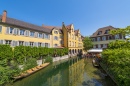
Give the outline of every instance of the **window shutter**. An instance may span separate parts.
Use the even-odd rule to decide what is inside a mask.
[[[2,32],[2,26],[0,26],[0,32]]]
[[[34,42],[33,45],[33,47],[36,47],[36,42]]]
[[[36,47],[38,47],[38,42],[36,42]]]
[[[10,27],[7,27],[6,30],[6,34],[9,34]]]
[[[3,40],[0,40],[0,44],[3,44]]]
[[[17,35],[21,34],[20,33],[20,31],[17,27]]]
[[[29,36],[29,31],[27,29],[25,32],[25,36]]]
[[[11,42],[11,46],[15,47],[13,46],[15,46],[15,41],[13,39]]]
[[[17,30],[18,29],[14,28],[14,33],[12,34],[16,35],[17,34]]]
[[[25,46],[25,42],[23,42],[23,46]]]
[[[28,46],[27,43],[28,42],[25,42],[25,46]]]
[[[38,32],[35,32],[35,37],[38,38]]]
[[[48,33],[48,39],[50,39],[50,35]]]
[[[25,36],[27,36],[27,30],[25,30]],[[25,44],[26,46],[26,41]]]
[[[50,43],[48,43],[48,48],[50,48]]]
[[[44,47],[45,47],[45,43],[42,43],[41,46]]]
[[[45,39],[45,34],[43,34],[43,39]]]
[[[19,42],[17,41],[15,41],[16,45],[14,46],[19,46]]]

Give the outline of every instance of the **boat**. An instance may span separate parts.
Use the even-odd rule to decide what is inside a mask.
[[[94,67],[98,67],[99,65],[99,63],[98,58],[94,58],[92,61],[92,63]]]

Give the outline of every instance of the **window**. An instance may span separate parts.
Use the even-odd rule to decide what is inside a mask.
[[[11,45],[11,42],[13,41],[9,40],[5,40],[5,44]]]
[[[48,47],[49,49],[50,45],[49,43],[45,43],[45,47]]]
[[[58,45],[59,44],[54,44],[54,47],[57,47]]]
[[[97,37],[97,41],[100,41],[100,37]]]
[[[33,46],[33,42],[30,42],[30,46]]]
[[[95,50],[96,46],[96,45],[94,45],[93,47]]]
[[[14,28],[12,27],[10,27],[10,29],[9,34],[13,34],[13,32]]]
[[[0,44],[4,44],[4,40],[0,40]]]
[[[43,37],[43,34],[41,33],[40,32],[38,37],[41,38]]]
[[[12,41],[12,46],[18,46],[18,41]]]
[[[115,39],[119,39],[119,34],[117,34],[116,36],[115,34]]]
[[[71,40],[69,43],[69,46],[71,46]]]
[[[101,35],[102,33],[102,31],[99,31],[97,35]]]
[[[23,45],[22,46],[24,45],[24,41],[19,41],[19,45]]]
[[[106,36],[103,36],[102,39],[104,42],[106,40]]]
[[[54,31],[55,34],[58,34],[58,31]]]
[[[14,30],[13,34],[18,35],[19,35],[19,29],[18,28],[14,28]]]
[[[107,46],[107,44],[103,44],[103,48],[106,48]]]
[[[39,37],[39,33],[37,32],[35,32],[35,36],[36,38]]]
[[[38,43],[38,47],[41,47],[42,43]]]
[[[2,32],[2,26],[0,26],[0,32]]]
[[[109,34],[109,30],[107,30],[106,29],[105,34]]]
[[[25,46],[29,46],[31,44],[28,42],[24,42]]]
[[[33,37],[34,37],[34,32],[30,31],[30,36]]]
[[[62,41],[61,39],[60,44],[63,44],[63,40]]]
[[[58,37],[56,36],[54,36],[54,40],[58,40]]]
[[[50,38],[49,34],[44,34],[44,38],[49,39]]]
[[[101,44],[98,44],[98,48],[101,48]]]
[[[29,31],[27,29],[25,32],[25,36],[29,36]]]
[[[20,35],[24,35],[25,30],[20,29]]]
[[[92,38],[92,41],[95,41],[95,38]]]
[[[41,43],[41,47],[45,47],[45,43]]]

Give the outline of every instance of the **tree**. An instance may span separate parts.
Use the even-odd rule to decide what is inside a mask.
[[[91,41],[90,37],[86,36],[83,41],[83,46],[85,51],[86,51],[92,48],[93,46],[92,39]]]

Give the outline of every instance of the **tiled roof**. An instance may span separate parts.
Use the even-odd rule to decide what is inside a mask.
[[[7,17],[6,20],[5,24],[6,23],[12,25],[14,25],[20,27],[26,28],[31,30],[40,31],[47,33],[50,33],[52,31],[46,28],[44,28],[40,26],[32,24],[19,20]],[[1,19],[1,15],[0,17]]]
[[[67,30],[71,30],[71,26],[72,24],[65,26],[67,29]]]
[[[117,29],[112,26],[105,26],[107,27],[99,28],[95,33],[94,32],[92,36],[89,37],[94,37],[106,35],[110,35],[109,34],[105,34],[105,31],[108,30]],[[98,34],[99,31],[103,32],[99,35]]]
[[[59,33],[63,34],[62,33],[62,27],[54,26],[46,26],[44,25],[41,27],[46,28],[51,30],[55,28],[59,30]]]
[[[78,31],[80,30],[76,30],[74,31],[76,36],[77,34],[78,36]]]

